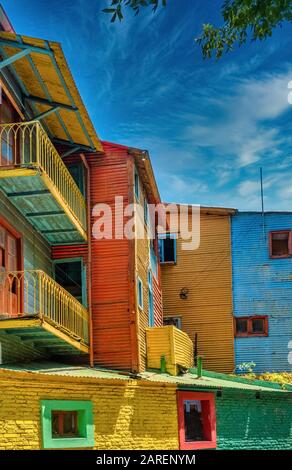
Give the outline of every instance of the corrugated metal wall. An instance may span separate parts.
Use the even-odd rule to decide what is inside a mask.
[[[161,265],[164,316],[182,316],[182,329],[194,340],[196,333],[198,337],[198,354],[204,357],[204,368],[221,372],[232,372],[234,368],[234,349],[232,303],[231,266],[230,225],[229,216],[201,215],[201,236],[200,247],[196,250],[183,250],[181,239],[177,240],[177,265]],[[187,299],[180,299],[180,292],[182,288],[187,288],[189,292]]]
[[[92,303],[94,360],[96,364],[107,367],[129,370],[135,368],[135,350],[137,346],[133,333],[133,324],[131,323],[130,284],[133,280],[130,275],[129,240],[96,240],[93,236],[92,241]],[[127,149],[119,146],[104,144],[105,154],[92,156],[90,160],[91,172],[91,211],[98,202],[108,204],[114,213],[115,195],[124,196],[124,204],[129,203],[129,191],[128,182],[129,162]],[[92,227],[97,218],[92,217]]]
[[[292,371],[292,365],[288,363],[288,342],[292,340],[292,259],[269,259],[269,231],[292,229],[292,213],[266,213],[265,218],[265,237],[263,233],[263,219],[260,213],[248,213],[242,212],[232,218],[232,243],[234,316],[269,315],[269,337],[239,338],[235,339],[236,364],[254,361],[256,365],[256,372],[267,371]]]

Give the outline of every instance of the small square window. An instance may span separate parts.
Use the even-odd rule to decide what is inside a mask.
[[[56,449],[94,447],[93,417],[93,409],[91,401],[49,400],[41,400],[41,407],[43,449]]]
[[[159,248],[160,262],[163,263],[176,263],[176,235],[172,234],[165,234],[159,236]]]
[[[143,285],[142,281],[138,276],[137,283],[137,289],[138,305],[142,310],[143,308]]]
[[[256,318],[251,320],[251,333],[254,334],[264,334],[265,332],[265,320],[262,318]]]
[[[214,394],[210,393],[184,392],[178,392],[179,433],[180,445],[180,449],[184,450],[207,449],[216,448],[216,424],[215,401]]]
[[[270,233],[270,256],[273,258],[284,258],[292,256],[292,231],[286,230],[288,231],[279,231]]]

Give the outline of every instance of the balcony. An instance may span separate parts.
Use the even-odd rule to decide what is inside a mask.
[[[33,346],[42,352],[56,355],[85,354],[89,352],[88,341],[88,312],[82,304],[45,273],[39,270],[26,270],[28,271],[6,272],[0,272],[0,330],[13,335],[20,337],[22,341],[33,342]]]
[[[147,368],[152,369],[160,369],[161,371],[165,371],[172,375],[178,375],[181,371],[185,371],[193,366],[194,351],[193,350],[193,343],[187,334],[173,326],[163,326],[161,327],[151,327],[146,330],[147,356]]]
[[[40,233],[45,237],[50,244],[60,244],[86,241],[86,204],[82,194],[39,121],[30,122],[6,124],[0,124],[0,187],[11,201]]]

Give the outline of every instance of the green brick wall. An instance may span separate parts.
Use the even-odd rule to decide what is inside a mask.
[[[256,399],[255,393],[223,391],[221,397],[217,397],[216,402],[217,426],[217,449],[292,449],[292,397],[263,393],[259,399]]]

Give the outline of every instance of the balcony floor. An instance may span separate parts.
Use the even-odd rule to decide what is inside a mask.
[[[87,354],[89,353],[89,347],[76,338],[71,335],[66,333],[51,322],[41,319],[37,316],[31,317],[21,317],[8,319],[4,318],[0,319],[0,330],[10,335],[10,334],[18,337],[23,341],[34,345],[35,348],[42,352],[52,355],[61,356]]]
[[[43,235],[51,245],[85,242],[86,235],[82,228],[68,207],[64,203],[55,187],[36,169],[22,168],[13,168],[9,169],[0,169],[0,189],[2,189],[10,200],[24,216],[33,225],[35,229]]]

